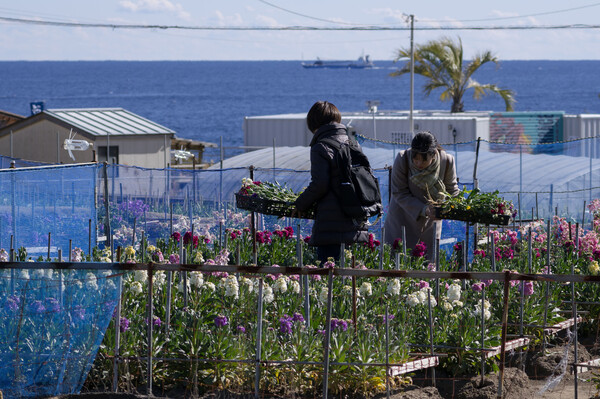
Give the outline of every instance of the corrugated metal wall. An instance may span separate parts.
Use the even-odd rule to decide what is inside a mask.
[[[312,136],[306,127],[305,114],[256,117],[247,117],[244,121],[244,142],[246,146],[272,146],[274,137],[277,146],[286,146],[309,145]],[[415,131],[427,130],[435,134],[441,143],[467,142],[476,140],[477,138],[488,139],[489,131],[489,118],[480,116],[450,116],[417,116],[413,118]],[[375,119],[370,115],[343,115],[342,123],[351,125],[351,129],[364,136],[386,141],[403,142],[409,142],[411,138],[408,119],[407,115],[397,116],[375,115]]]

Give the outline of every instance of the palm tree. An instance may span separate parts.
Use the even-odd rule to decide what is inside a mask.
[[[515,100],[512,90],[502,89],[493,84],[481,84],[472,79],[472,75],[483,65],[489,62],[493,62],[498,65],[499,61],[489,50],[475,56],[473,60],[464,67],[462,42],[460,38],[455,42],[449,38],[445,37],[438,40],[432,40],[423,45],[416,45],[414,52],[414,73],[429,78],[423,90],[427,97],[434,89],[441,88],[445,89],[440,96],[441,101],[452,100],[451,112],[464,112],[463,97],[467,89],[474,89],[473,97],[477,100],[489,93],[499,94],[505,102],[506,111],[512,111]],[[399,49],[395,62],[408,58],[409,60],[402,68],[392,73],[391,76],[400,76],[410,72],[410,49]]]

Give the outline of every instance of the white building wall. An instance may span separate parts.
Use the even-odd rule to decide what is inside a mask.
[[[306,114],[289,114],[268,116],[246,117],[244,121],[244,142],[246,146],[273,146],[273,138],[276,146],[307,146],[310,142],[312,135],[306,127]],[[483,139],[489,139],[489,117],[485,116],[462,115],[434,116],[417,116],[413,117],[415,131],[428,130],[434,134],[441,143],[447,144],[457,142],[475,141],[479,136]],[[347,114],[342,116],[342,123],[349,126],[351,130],[367,137],[385,141],[404,142],[410,142],[412,137],[410,133],[408,115],[395,115],[376,114],[375,116],[367,114]]]
[[[135,136],[110,136],[109,140],[111,147],[118,146],[119,160],[119,164],[149,168],[165,168],[170,161],[170,147],[171,139],[169,135],[137,135]],[[96,139],[97,146],[107,146],[107,137],[103,137]]]

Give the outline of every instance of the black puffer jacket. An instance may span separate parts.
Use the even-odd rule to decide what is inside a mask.
[[[349,140],[345,126],[338,123],[332,123],[322,126],[316,131],[310,144],[311,148],[310,156],[311,166],[311,182],[294,203],[299,211],[304,211],[308,209],[315,203],[317,204],[315,220],[309,244],[315,246],[359,242],[368,242],[368,232],[363,228],[356,226],[352,220],[343,213],[339,202],[332,189],[332,177],[340,173],[334,159],[335,149],[321,142],[323,138],[332,138],[343,143]]]

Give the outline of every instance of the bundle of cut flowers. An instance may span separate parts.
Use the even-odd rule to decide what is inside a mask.
[[[295,192],[286,186],[282,186],[277,182],[273,183],[269,182],[253,181],[248,178],[242,178],[242,186],[238,193],[240,195],[256,197],[273,200],[287,202],[294,202],[298,196]]]
[[[468,190],[464,188],[455,196],[448,195],[441,201],[433,204],[437,209],[437,216],[441,218],[459,220],[463,220],[475,223],[500,224],[508,224],[509,220],[516,216],[516,210],[512,202],[504,199],[498,195],[500,191],[488,192],[483,192],[476,188],[472,190]]]

